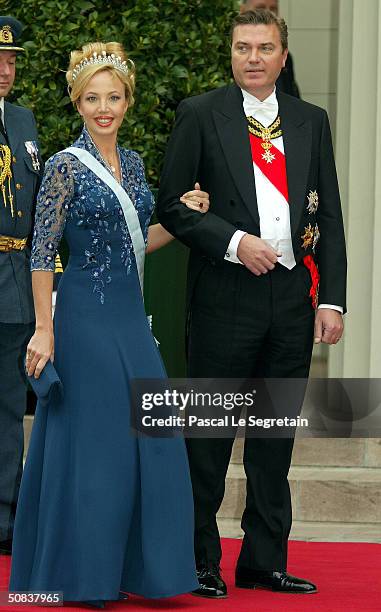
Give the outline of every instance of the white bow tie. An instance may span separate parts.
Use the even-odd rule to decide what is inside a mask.
[[[249,105],[248,103],[248,108],[252,111],[262,110],[265,111],[276,112],[278,108],[278,104],[277,102],[269,101],[259,102],[261,101],[250,101]]]
[[[266,127],[272,123],[276,118],[278,114],[278,106],[277,102],[268,101],[262,102],[251,101],[245,108],[246,115],[251,116],[255,118]]]

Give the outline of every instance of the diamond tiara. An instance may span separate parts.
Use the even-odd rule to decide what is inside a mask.
[[[78,64],[74,67],[72,74],[73,83],[80,73],[86,68],[90,66],[99,65],[110,65],[123,73],[128,74],[130,70],[127,61],[122,61],[121,57],[114,54],[107,55],[106,51],[102,51],[102,54],[98,55],[95,51],[90,58],[85,58]],[[131,60],[128,61],[132,64]]]

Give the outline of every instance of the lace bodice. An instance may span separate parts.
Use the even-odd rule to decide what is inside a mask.
[[[31,260],[31,270],[54,271],[55,255],[63,234],[68,242],[71,255],[83,255],[83,268],[88,268],[92,278],[95,290],[103,303],[105,286],[112,280],[112,267],[116,249],[119,253],[119,257],[128,272],[135,261],[131,240],[119,202],[113,192],[90,170],[71,154],[66,152],[58,152],[47,161],[44,176],[38,197]],[[127,192],[137,210],[144,238],[147,241],[148,228],[154,205],[153,197],[146,182],[143,162],[136,152],[118,147],[121,162],[122,176],[122,185]],[[86,149],[107,168],[103,160],[85,128],[74,146]]]

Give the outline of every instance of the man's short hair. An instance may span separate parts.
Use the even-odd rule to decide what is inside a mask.
[[[232,42],[234,28],[238,26],[243,25],[276,25],[279,31],[283,52],[288,48],[288,29],[284,19],[278,16],[266,9],[257,9],[255,10],[249,11],[242,13],[236,15],[233,19],[230,34]]]

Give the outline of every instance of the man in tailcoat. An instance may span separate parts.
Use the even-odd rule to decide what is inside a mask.
[[[6,101],[6,97],[12,89],[15,77],[16,55],[24,50],[17,43],[22,27],[19,21],[9,16],[0,16],[0,554],[11,554],[13,526],[23,463],[23,419],[26,408],[26,383],[23,362],[26,346],[34,330],[34,313],[31,282],[29,242],[36,198],[41,179],[42,167],[35,119],[31,111]]]
[[[320,108],[278,91],[274,86],[287,58],[287,27],[284,21],[266,9],[239,14],[233,19],[231,52],[234,83],[180,102],[165,159],[158,200],[158,218],[167,229],[190,248],[188,276],[188,362],[190,377],[225,378],[308,378],[313,342],[338,343],[343,331],[342,315],[346,307],[346,256],[343,223],[330,129],[327,113]],[[317,587],[310,582],[287,574],[287,546],[291,523],[291,501],[287,477],[291,461],[293,441],[291,437],[245,438],[244,465],[247,478],[247,499],[242,521],[244,537],[236,569],[236,586],[250,589],[261,587],[288,593],[315,593]],[[212,598],[226,597],[228,593],[220,572],[221,549],[216,516],[224,495],[225,479],[233,443],[231,439],[192,439],[187,442],[195,505],[195,554],[200,587],[195,594]],[[210,195],[210,209],[206,215],[199,216],[182,206],[178,197],[198,179]]]

